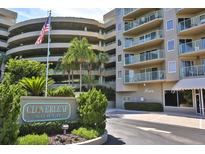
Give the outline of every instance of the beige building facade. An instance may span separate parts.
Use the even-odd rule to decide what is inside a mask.
[[[163,104],[165,111],[185,112],[204,115],[205,92],[204,88],[195,87],[185,88],[185,85],[181,84],[183,82],[189,83],[194,82],[199,82],[199,79],[203,79],[205,83],[205,32],[205,9],[199,9],[183,8],[179,9],[141,8],[116,9],[116,40],[122,43],[116,47],[116,53],[117,57],[116,62],[116,108],[124,108],[124,102],[131,102],[135,103],[140,102],[150,102]]]

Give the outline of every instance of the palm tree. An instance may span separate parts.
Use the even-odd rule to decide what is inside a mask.
[[[93,65],[96,61],[96,55],[93,51],[89,51],[91,52],[88,52],[88,78],[90,82],[88,82],[88,87],[89,89],[90,85],[92,82],[90,81],[92,81],[91,77],[92,79],[92,74],[91,73]]]
[[[80,68],[80,93],[82,89],[82,67],[83,63],[87,62],[89,58],[89,56],[92,51],[91,46],[88,42],[88,40],[84,37],[81,39],[75,38],[72,40],[70,48],[68,49],[69,51],[69,56],[70,60],[79,64]]]
[[[68,78],[68,85],[70,85],[70,74],[72,67],[71,61],[70,60],[65,53],[64,56],[58,60],[58,63],[56,67],[56,70],[61,70],[65,73],[66,71]]]
[[[45,77],[34,77],[34,76],[31,78],[23,78],[20,82],[20,83],[24,89],[28,91],[30,95],[35,96],[42,96],[45,88],[46,81]],[[48,79],[48,84],[49,86],[55,83],[54,82],[52,79]]]
[[[97,61],[99,65],[100,79],[100,84],[102,85],[103,80],[102,82],[103,79],[102,74],[102,73],[104,69],[104,65],[107,61],[108,63],[109,58],[108,54],[104,52],[100,52],[97,56]]]

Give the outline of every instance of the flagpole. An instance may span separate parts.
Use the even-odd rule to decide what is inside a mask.
[[[45,97],[47,97],[48,85],[48,76],[49,62],[50,48],[50,43],[51,39],[50,41],[50,36],[51,24],[50,26],[51,20],[51,10],[49,10],[49,24],[48,39],[48,43],[47,54],[46,69],[46,82],[45,93]]]

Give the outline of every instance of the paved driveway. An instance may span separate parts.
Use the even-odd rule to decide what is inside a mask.
[[[175,124],[167,124],[169,123],[173,123],[176,117],[171,118],[173,115],[168,115],[171,119],[164,121],[160,119],[166,119],[166,114],[157,114],[158,116],[161,115],[160,118],[153,117],[154,122],[151,122],[152,115],[157,113],[149,113],[145,112],[137,113],[128,113],[124,111],[116,111],[108,114],[107,123],[106,129],[108,130],[108,140],[106,144],[111,145],[128,144],[132,144],[136,145],[141,144],[150,145],[155,144],[159,145],[180,144],[205,144],[205,130],[203,129],[195,128],[195,126],[191,127],[184,126]],[[195,119],[192,117],[184,117],[176,116],[179,118],[188,118]],[[180,119],[178,123],[182,122]],[[128,117],[125,115],[130,115]],[[198,119],[194,118],[197,120],[200,120]]]

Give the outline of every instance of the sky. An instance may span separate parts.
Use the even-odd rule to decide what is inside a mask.
[[[20,22],[26,20],[35,18],[39,18],[46,17],[48,13],[47,14],[48,10],[52,10],[52,16],[60,16],[77,17],[89,18],[94,19],[99,21],[103,21],[103,15],[113,9],[111,8],[66,8],[56,8],[52,9],[40,8],[10,8],[8,9],[14,11],[18,13],[17,22]]]

